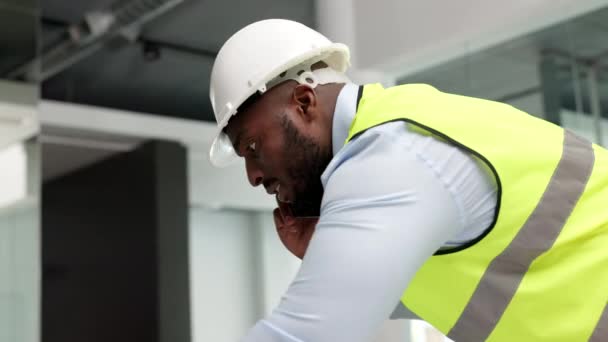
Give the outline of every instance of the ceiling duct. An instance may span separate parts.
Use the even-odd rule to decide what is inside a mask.
[[[29,81],[42,81],[58,73],[99,50],[110,40],[120,35],[129,35],[138,31],[141,26],[167,12],[185,0],[132,0],[127,2],[123,1],[118,1],[106,9],[87,13],[81,22],[68,28],[65,40],[41,53],[41,56],[10,72],[6,77],[12,79],[25,79]]]

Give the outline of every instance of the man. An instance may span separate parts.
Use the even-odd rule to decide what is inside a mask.
[[[423,318],[456,341],[608,341],[608,152],[559,127],[500,103],[446,94],[426,85],[407,85],[385,89],[378,85],[355,86],[344,75],[349,59],[349,49],[300,24],[285,20],[266,20],[249,25],[232,36],[220,50],[212,71],[210,94],[219,129],[209,155],[216,166],[226,165],[237,155],[244,158],[249,182],[276,196],[279,207],[274,212],[277,231],[286,248],[303,260],[301,269],[276,310],[253,328],[243,341],[369,341],[385,318]]]

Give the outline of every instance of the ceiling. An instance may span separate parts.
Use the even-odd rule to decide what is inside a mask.
[[[589,97],[583,64],[592,60],[601,61],[603,66],[599,76],[599,83],[603,112],[608,118],[608,7],[600,10],[540,31],[529,34],[480,52],[473,53],[467,56],[403,78],[398,83],[429,83],[444,91],[489,99],[506,101],[535,92],[540,92],[539,64],[542,58],[555,58],[558,72],[556,76],[563,107],[573,110],[575,106],[571,59],[566,56],[574,55],[581,60],[579,67],[581,74],[581,83],[584,100]],[[585,100],[584,109],[589,112],[589,103]]]
[[[143,25],[134,40],[119,36],[104,42],[96,52],[78,61],[41,83],[42,98],[180,118],[214,121],[208,94],[210,73],[214,59],[223,42],[237,30],[254,21],[269,18],[288,18],[315,27],[313,0],[185,0],[175,7]],[[40,55],[69,40],[68,28],[82,23],[87,13],[124,6],[130,2],[157,3],[165,0],[0,0],[0,78],[5,78]],[[50,180],[137,146],[140,140],[118,136],[106,136],[89,132],[44,127],[40,138],[43,158],[42,168],[44,180]],[[146,58],[144,47],[155,50],[154,59]]]
[[[67,174],[73,171],[83,168],[110,157],[118,153],[126,152],[136,148],[139,144],[143,143],[143,139],[114,135],[104,134],[96,132],[75,131],[70,129],[51,127],[45,127],[43,133],[40,137],[42,162],[42,177],[44,182]]]
[[[42,91],[43,98],[198,120],[214,120],[208,96],[210,71],[216,54],[224,41],[232,34],[245,25],[264,18],[288,18],[314,26],[314,0],[186,0],[175,8],[146,24],[135,42],[120,38],[115,39],[93,54],[43,82]],[[39,0],[42,7],[42,49],[48,49],[63,38],[68,25],[80,23],[87,12],[101,10],[122,1],[110,0]],[[154,60],[144,58],[144,46],[159,50],[158,58]]]

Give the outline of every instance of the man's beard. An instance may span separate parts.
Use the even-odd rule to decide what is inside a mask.
[[[312,139],[301,134],[286,115],[283,115],[283,124],[285,140],[285,150],[284,160],[288,162],[287,171],[288,176],[293,183],[294,191],[294,196],[290,205],[292,212],[295,217],[315,217],[320,216],[321,204],[324,190],[320,177],[333,157],[329,147],[324,148]]]

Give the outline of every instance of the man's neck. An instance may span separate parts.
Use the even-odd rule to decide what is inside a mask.
[[[329,83],[331,84],[322,85],[317,87],[319,96],[325,108],[324,127],[327,128],[324,134],[325,134],[328,139],[330,146],[330,150],[333,150],[332,142],[333,126],[333,120],[338,96],[345,85],[344,83]]]

